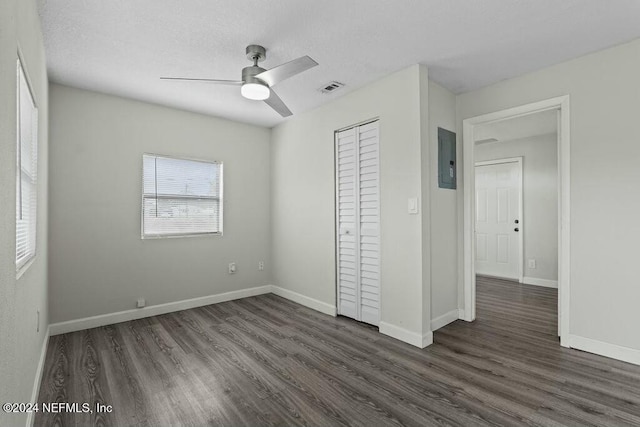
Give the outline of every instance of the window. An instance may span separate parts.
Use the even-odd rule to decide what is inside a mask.
[[[222,164],[218,162],[209,162],[166,157],[144,153],[143,160],[142,238],[169,236],[184,236],[204,234],[222,234]]]
[[[36,246],[36,214],[37,192],[37,150],[38,128],[38,114],[36,105],[23,68],[19,59],[17,65],[17,148],[16,189],[16,267],[18,271],[23,267],[35,256]]]

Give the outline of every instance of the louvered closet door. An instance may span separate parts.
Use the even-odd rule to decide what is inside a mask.
[[[337,217],[338,224],[337,247],[338,279],[338,313],[376,326],[379,322],[380,301],[379,236],[379,148],[378,122],[374,122],[336,133]]]

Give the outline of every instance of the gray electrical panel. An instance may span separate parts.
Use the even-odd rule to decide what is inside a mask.
[[[456,189],[456,178],[457,174],[456,155],[456,133],[438,127],[438,182],[439,188],[452,189]]]

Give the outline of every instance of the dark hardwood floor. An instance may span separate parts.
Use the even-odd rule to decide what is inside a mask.
[[[52,337],[49,345],[39,402],[88,402],[94,413],[38,413],[34,424],[74,426],[105,425],[123,426],[234,425],[358,425],[367,426],[392,425],[598,425],[640,425],[640,367],[559,346],[556,321],[557,291],[500,280],[478,278],[476,322],[457,321],[435,332],[435,344],[421,350],[377,333],[377,329],[343,318],[331,318],[271,294]],[[95,403],[113,405],[112,413],[95,413]]]

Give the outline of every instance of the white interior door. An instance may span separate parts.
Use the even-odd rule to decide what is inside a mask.
[[[380,317],[380,258],[379,225],[380,221],[379,184],[379,141],[378,122],[373,122],[336,133],[336,147],[337,255],[338,285],[338,313],[371,324],[378,325]]]
[[[522,180],[522,163],[520,158],[476,163],[475,171],[476,197],[476,273],[522,281],[522,216],[521,212]]]

